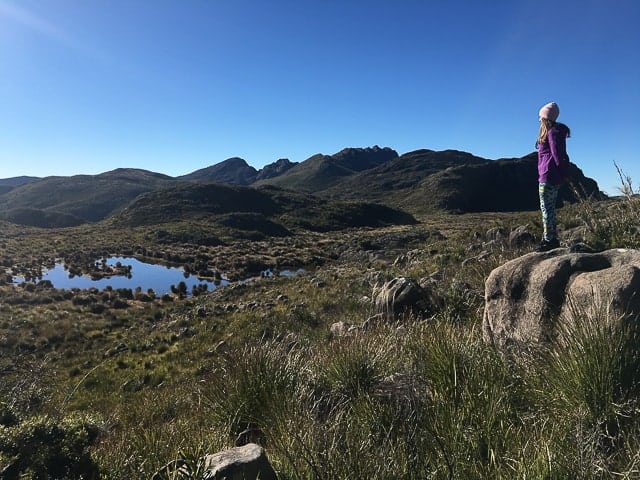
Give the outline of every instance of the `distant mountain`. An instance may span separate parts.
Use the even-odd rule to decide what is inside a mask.
[[[18,177],[14,177],[10,178],[0,179],[0,186],[5,186],[14,187],[23,185],[39,179],[39,177],[25,176],[20,176]]]
[[[281,175],[273,178],[256,182],[257,185],[272,185],[299,191],[311,193],[319,192],[329,188],[341,179],[352,176],[356,173],[382,165],[398,157],[397,152],[387,147],[383,148],[376,146],[367,148],[347,148],[333,155],[317,154],[298,164]]]
[[[291,162],[287,159],[281,159],[265,167],[259,171],[247,164],[245,160],[235,157],[179,177],[178,180],[202,182],[215,182],[246,186],[251,184],[262,185],[273,185],[300,191],[311,193],[325,189],[332,185],[338,178],[350,176],[360,171],[376,167],[398,156],[397,152],[387,147],[383,148],[375,146],[366,148],[346,148],[333,155],[317,154],[302,162]]]
[[[380,166],[398,157],[398,153],[394,150],[387,147],[381,148],[377,145],[373,147],[363,148],[346,148],[331,156],[336,164],[355,172],[366,170]]]
[[[202,215],[228,215],[242,213],[241,223],[247,223],[258,214],[289,229],[293,224],[312,230],[314,221],[320,229],[343,224],[336,212],[342,211],[346,220],[351,215],[355,227],[369,207],[345,207],[344,201],[372,202],[414,213],[437,210],[446,210],[463,212],[519,210],[534,210],[538,208],[536,161],[536,153],[520,158],[489,160],[456,150],[437,151],[422,149],[399,155],[392,149],[375,146],[368,148],[348,148],[332,155],[317,154],[300,163],[280,159],[259,171],[236,157],[176,178],[140,169],[119,169],[97,175],[82,175],[33,179],[20,185],[0,185],[0,218],[14,223],[47,227],[61,227],[102,220],[127,207],[120,220],[131,223],[166,222],[170,216],[178,218]],[[594,180],[587,178],[577,167],[572,166],[573,180],[588,194],[602,197]],[[263,211],[275,198],[283,201],[276,211]],[[576,201],[570,190],[561,190],[561,200]],[[220,198],[208,197],[205,191],[216,191]],[[328,204],[329,200],[342,200],[343,204]],[[297,205],[295,211],[282,205]],[[323,212],[323,208],[331,208],[332,214]],[[278,215],[297,220],[281,220]],[[233,187],[252,187],[234,191]],[[194,189],[194,183],[205,190]],[[205,201],[203,205],[189,203]]]
[[[537,152],[521,158],[487,160],[444,169],[425,178],[399,203],[410,211],[414,211],[421,205],[434,209],[462,212],[511,211],[530,211],[539,209],[537,173]],[[582,171],[572,163],[570,169],[572,181],[580,193],[598,199],[607,197],[599,191],[597,183],[592,179],[585,177]],[[566,183],[559,192],[559,201],[575,202],[578,198]]]
[[[486,162],[487,160],[468,153],[453,150],[437,151],[422,149],[403,154],[377,166],[337,180],[320,193],[329,197],[347,199],[360,199],[388,203],[390,195],[395,196],[401,196],[428,176],[454,166]]]
[[[248,165],[244,159],[237,157],[233,157],[208,167],[194,171],[194,172],[178,177],[179,180],[202,182],[215,182],[239,185],[247,185],[253,183],[258,172],[254,167]]]
[[[35,181],[39,179],[38,177],[22,176],[9,178],[0,179],[0,197],[8,192],[12,190],[16,187]]]
[[[314,231],[327,231],[366,226],[372,227],[399,224],[413,224],[417,221],[409,214],[386,206],[359,202],[332,201],[309,195],[285,190],[270,186],[256,188],[212,183],[183,183],[175,186],[143,194],[109,220],[119,225],[131,225],[158,224],[180,220],[207,220],[228,229],[245,230],[271,235],[287,235],[291,229],[301,228]]]
[[[46,177],[14,188],[0,197],[0,217],[19,223],[42,226],[66,226],[72,223],[92,222],[100,220],[117,210],[123,207],[140,194],[177,183],[172,177],[139,169],[118,169],[97,175],[79,175],[68,177]],[[51,220],[50,224],[46,225],[46,220]],[[63,221],[56,222],[56,218]]]
[[[254,180],[255,181],[264,180],[276,177],[282,175],[299,163],[297,162],[292,162],[287,159],[280,159],[275,162],[268,165],[259,170]]]
[[[258,180],[268,179],[282,175],[297,164],[297,162],[291,162],[287,159],[280,159],[258,170],[248,164],[244,159],[238,157],[234,157],[210,166],[179,177],[178,179],[187,181],[224,183],[243,186],[251,184]]]

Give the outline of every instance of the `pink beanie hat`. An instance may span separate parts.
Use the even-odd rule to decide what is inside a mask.
[[[560,111],[558,105],[554,102],[550,102],[542,107],[539,112],[539,117],[554,121],[558,118]]]

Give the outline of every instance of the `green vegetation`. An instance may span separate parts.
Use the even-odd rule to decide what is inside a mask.
[[[100,427],[91,420],[75,416],[69,416],[60,420],[44,417],[33,417],[21,422],[13,418],[8,423],[6,413],[3,417],[4,422],[0,424],[0,463],[3,467],[2,474],[5,479],[20,478],[47,479],[52,478],[73,478],[94,479],[99,478],[99,468],[90,456],[89,449],[98,436]]]
[[[539,236],[538,213],[511,214],[425,215],[421,224],[315,232],[291,226],[290,235],[276,236],[265,230],[259,240],[240,239],[209,219],[122,228],[115,222],[46,231],[4,223],[0,224],[0,262],[7,270],[36,271],[60,257],[84,270],[86,262],[111,254],[130,254],[189,266],[236,272],[238,278],[260,267],[305,266],[305,273],[296,277],[270,277],[171,302],[107,296],[102,292],[64,292],[47,285],[17,288],[0,279],[0,470],[4,478],[94,478],[98,469],[102,479],[144,479],[163,469],[168,478],[203,478],[199,457],[232,446],[239,436],[251,434],[261,438],[280,479],[400,478],[493,479],[637,478],[640,467],[639,354],[636,330],[605,312],[561,334],[555,344],[508,358],[481,340],[484,280],[493,268],[529,250],[513,250],[504,242],[486,243],[486,232],[528,224]],[[329,326],[340,321],[359,326],[375,314],[372,297],[375,284],[399,276],[428,280],[440,302],[428,315],[405,318],[397,323],[374,322],[346,336],[332,335]],[[629,195],[617,201],[583,203],[562,209],[559,216],[566,229],[587,224],[590,243],[600,246],[637,246],[637,237],[628,224],[640,215],[636,197]],[[227,217],[227,228],[250,225],[245,215]],[[190,473],[171,476],[171,462],[178,460]],[[593,209],[608,209],[608,216],[592,215]]]
[[[125,206],[140,194],[176,184],[176,180],[165,175],[138,169],[117,169],[97,175],[77,175],[69,177],[48,177],[17,186],[0,197],[1,214],[0,218],[27,225],[37,225],[43,227],[64,227],[82,222],[94,222],[102,219]]]
[[[291,234],[287,229],[296,228],[321,232],[357,227],[377,227],[396,224],[415,224],[415,219],[407,213],[382,205],[328,200],[313,196],[268,186],[253,188],[211,183],[199,184],[182,184],[174,187],[148,193],[139,197],[112,220],[115,225],[137,226],[173,222],[176,217],[184,219],[206,219],[227,230],[231,227],[240,231],[254,231],[262,236],[283,236]]]
[[[640,248],[640,192],[635,189],[631,179],[616,166],[621,182],[620,191],[621,197],[615,200],[603,202],[593,198],[580,191],[576,191],[576,196],[581,200],[569,209],[570,215],[579,220],[581,224],[585,226],[588,234],[587,239],[590,245],[597,249],[620,248]]]

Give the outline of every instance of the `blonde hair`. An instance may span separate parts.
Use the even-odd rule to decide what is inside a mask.
[[[539,134],[537,140],[537,144],[544,144],[547,140],[548,131],[555,125],[555,122],[551,120],[544,118],[540,118],[540,125]]]

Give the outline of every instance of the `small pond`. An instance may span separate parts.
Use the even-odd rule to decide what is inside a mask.
[[[118,263],[131,266],[130,275],[119,275],[98,279],[93,279],[89,276],[71,276],[62,263],[57,263],[54,268],[43,272],[43,277],[37,280],[49,280],[56,289],[71,289],[75,288],[82,289],[96,288],[102,290],[110,285],[113,289],[126,288],[134,290],[139,287],[145,292],[152,288],[156,295],[160,296],[171,292],[171,286],[185,282],[189,296],[194,286],[206,285],[209,291],[213,290],[220,286],[229,284],[228,280],[224,279],[220,280],[202,279],[192,275],[186,274],[182,268],[156,264],[146,263],[131,257],[110,257],[107,261],[107,265],[114,266]],[[25,281],[23,277],[15,276],[14,283],[19,284]]]

